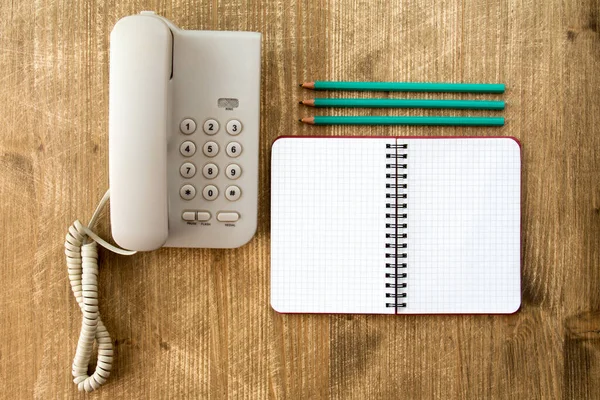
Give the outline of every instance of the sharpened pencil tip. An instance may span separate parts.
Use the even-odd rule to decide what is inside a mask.
[[[298,119],[299,122],[302,122],[302,119]]]
[[[299,101],[299,104],[303,104],[303,101]]]
[[[302,83],[297,86],[301,87],[303,86],[303,85]]]

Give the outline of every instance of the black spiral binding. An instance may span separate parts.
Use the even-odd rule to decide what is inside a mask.
[[[390,199],[386,204],[386,208],[391,210],[386,213],[386,251],[385,278],[389,281],[385,284],[386,290],[386,308],[405,308],[407,304],[406,279],[408,275],[406,269],[408,265],[406,261],[408,256],[406,239],[409,235],[403,230],[407,229],[407,223],[403,220],[407,219],[406,207],[407,191],[408,186],[406,182],[407,176],[406,170],[408,166],[407,161],[408,156],[406,152],[408,145],[404,144],[386,144],[386,158],[390,160],[386,165],[386,199]]]

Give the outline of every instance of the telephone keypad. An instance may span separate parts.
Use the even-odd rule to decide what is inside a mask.
[[[203,149],[203,153],[208,157],[214,157],[218,154],[219,150],[219,146],[216,142],[212,141],[209,141],[204,144]]]
[[[223,156],[215,158],[219,153],[220,146],[224,146],[226,157],[232,161],[240,156],[242,152],[242,145],[236,141],[223,141],[228,137],[241,135],[243,128],[242,123],[237,119],[230,119],[225,125],[225,130],[227,135],[219,134],[220,124],[215,118],[209,118],[204,121],[202,128],[205,134],[215,137],[213,139],[205,142],[202,146],[202,154],[193,159],[204,164],[202,171],[201,184],[203,179],[212,180],[218,177],[220,170],[219,161],[205,163],[207,159],[202,157],[214,158],[216,160],[221,160]],[[215,184],[209,184],[203,187],[202,196],[205,200],[211,202],[219,198],[219,187],[223,192],[224,198],[232,203],[240,199],[242,195],[242,188],[237,185],[228,185],[220,186],[218,178]],[[195,211],[187,210],[182,213],[182,220],[207,222],[212,218],[211,211]],[[233,210],[220,210],[216,209],[216,220],[220,222],[236,222],[241,218],[240,214]],[[242,167],[236,163],[227,163],[224,172],[225,177],[230,180],[236,180],[242,176]],[[180,123],[180,132],[186,135],[192,135],[196,130],[196,124],[193,118],[183,118]],[[180,173],[182,177],[187,179],[192,178],[196,175],[196,166],[190,162],[183,162],[180,168]],[[196,189],[192,184],[186,183],[180,188],[180,197],[185,200],[193,200],[196,195]],[[186,157],[192,157],[196,152],[196,144],[190,140],[186,140],[180,146],[180,153]]]
[[[193,141],[185,141],[180,145],[180,150],[181,154],[187,157],[190,157],[194,155],[196,151],[196,147]]]

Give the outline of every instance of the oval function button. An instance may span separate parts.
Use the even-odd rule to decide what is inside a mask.
[[[209,119],[204,122],[203,129],[205,133],[209,135],[213,135],[217,133],[219,130],[219,123],[214,119]]]
[[[217,220],[221,222],[235,222],[240,219],[238,218],[240,217],[238,213],[236,212],[219,212],[217,215]]]
[[[197,220],[200,221],[206,221],[210,220],[211,216],[212,215],[208,212],[204,211],[201,211],[197,212]]]
[[[194,120],[190,118],[186,118],[181,121],[180,125],[180,129],[182,133],[187,134],[191,134],[195,132],[196,128],[196,124]]]
[[[233,119],[228,122],[226,126],[226,131],[231,135],[238,135],[242,130],[242,125],[240,121],[238,120]]]
[[[187,212],[183,212],[182,217],[183,220],[186,221],[195,221],[196,217],[196,212],[190,211],[185,211]]]

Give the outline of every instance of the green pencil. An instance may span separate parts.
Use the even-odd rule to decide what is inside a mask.
[[[439,83],[417,82],[355,82],[333,81],[315,81],[313,82],[305,82],[299,85],[304,88],[318,90],[342,90],[365,91],[392,91],[415,92],[451,92],[474,93],[504,93],[505,89],[505,84],[469,83]]]
[[[440,100],[418,99],[374,99],[368,98],[354,99],[346,98],[342,99],[334,98],[317,98],[300,101],[300,104],[315,107],[352,107],[375,108],[429,108],[452,109],[498,110],[502,110],[506,107],[504,101],[488,101],[466,100]]]
[[[456,117],[400,116],[316,116],[303,118],[300,121],[307,124],[316,125],[417,125],[440,126],[504,126],[504,118],[478,117]]]

